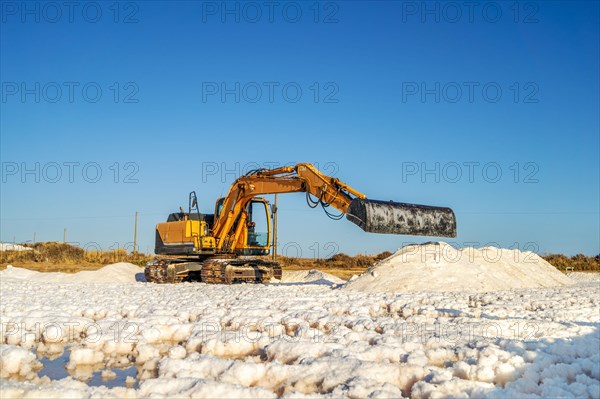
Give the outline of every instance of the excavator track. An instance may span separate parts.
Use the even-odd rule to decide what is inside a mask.
[[[238,258],[233,259],[209,259],[204,261],[201,273],[201,281],[206,283],[213,284],[254,283],[268,283],[272,278],[281,279],[281,266],[276,262],[253,258],[248,259]]]
[[[144,274],[147,282],[160,283],[180,283],[186,280],[197,278],[198,273],[202,267],[202,263],[196,260],[192,260],[175,258],[155,258],[148,262],[145,268]]]
[[[212,284],[257,283],[268,283],[272,278],[281,279],[282,271],[279,263],[256,258],[235,258],[231,259],[216,257],[207,259],[202,262],[194,259],[174,258],[156,258],[148,262],[145,269],[145,277],[147,282],[160,283],[179,283],[185,281],[199,281]]]

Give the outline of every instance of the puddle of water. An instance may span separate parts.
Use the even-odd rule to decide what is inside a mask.
[[[138,368],[134,365],[124,368],[117,368],[107,369],[115,373],[115,378],[107,379],[102,379],[102,371],[105,370],[101,365],[79,367],[73,370],[67,370],[66,367],[69,361],[70,351],[65,346],[63,353],[57,356],[48,357],[43,354],[36,354],[43,367],[38,373],[38,377],[46,376],[52,380],[58,380],[71,376],[86,383],[90,386],[123,387],[128,386],[126,380],[128,376],[135,380],[134,384],[129,386],[131,388],[139,388],[139,381],[137,377]]]
[[[103,380],[101,375],[102,371],[94,372],[91,378],[86,382],[90,386],[105,386],[110,388],[115,387],[126,387],[138,389],[139,385],[139,381],[137,378],[137,373],[138,371],[136,366],[132,366],[122,369],[114,368],[110,370],[116,374],[116,378],[108,380]],[[127,386],[126,381],[127,377],[131,377],[135,379],[135,384]]]
[[[65,378],[70,375],[66,368],[66,366],[69,360],[69,353],[66,347],[62,354],[57,357],[51,359],[45,356],[36,353],[39,359],[43,366],[43,368],[38,372],[38,376],[41,377],[46,376],[52,380],[56,380]]]

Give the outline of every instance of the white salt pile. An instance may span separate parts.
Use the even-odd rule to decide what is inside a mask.
[[[84,283],[88,282],[93,283],[136,282],[136,275],[143,273],[143,269],[133,264],[124,262],[107,265],[100,269],[92,271],[83,271],[75,273],[47,272],[39,272],[21,268],[14,267],[10,265],[4,270],[0,272],[0,279],[16,279],[40,282],[51,282],[55,283],[70,282]]]
[[[531,288],[561,286],[573,284],[572,280],[536,254],[530,252],[492,247],[456,249],[445,242],[431,242],[420,245],[405,246],[388,258],[369,268],[365,273],[349,281],[343,288],[354,290],[380,292],[419,291],[488,291],[518,288]]]
[[[289,271],[283,271],[282,276],[281,283],[306,283],[328,285],[332,285],[341,284],[345,282],[345,281],[335,276],[318,270],[313,269],[311,270]]]
[[[0,251],[27,251],[32,250],[32,248],[26,247],[18,244],[8,243],[4,243],[0,242]]]
[[[574,281],[579,282],[589,282],[600,283],[600,273],[594,272],[573,272],[568,274],[569,278]]]

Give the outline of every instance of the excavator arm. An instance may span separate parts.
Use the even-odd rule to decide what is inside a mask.
[[[218,244],[218,250],[234,248],[247,218],[246,209],[249,201],[254,197],[262,195],[301,192],[306,193],[308,205],[314,207],[321,205],[327,214],[334,219],[339,219],[345,214],[347,218],[367,232],[393,234],[418,235],[456,237],[456,223],[454,213],[450,208],[436,207],[402,203],[370,200],[363,194],[336,178],[323,174],[312,165],[307,163],[301,163],[294,166],[287,166],[274,169],[262,169],[251,172],[235,180],[224,200],[221,211],[215,220],[212,230]],[[336,209],[341,213],[335,216],[328,210],[329,206]]]
[[[327,215],[336,220],[344,216],[367,232],[380,233],[455,237],[456,233],[456,223],[453,211],[447,208],[371,200],[363,194],[336,178],[322,173],[310,164],[303,163],[293,166],[256,170],[240,177],[233,183],[225,197],[218,200],[214,215],[200,215],[194,193],[190,193],[190,211],[170,215],[167,221],[156,225],[156,255],[168,255],[155,258],[146,265],[145,274],[147,281],[161,283],[199,280],[208,283],[267,283],[273,278],[281,279],[282,269],[278,263],[257,257],[268,253],[268,242],[261,233],[256,231],[255,204],[262,204],[265,208],[265,215],[268,215],[268,201],[257,196],[299,192],[305,193],[308,205],[312,207],[322,206]],[[335,209],[340,213],[335,215],[330,209]],[[196,213],[191,212],[196,205]]]

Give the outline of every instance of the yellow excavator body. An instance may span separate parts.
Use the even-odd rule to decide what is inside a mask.
[[[260,195],[301,192],[306,194],[307,204],[312,207],[322,206],[326,214],[333,219],[340,219],[344,216],[367,232],[376,233],[456,237],[456,221],[453,211],[448,208],[367,199],[365,195],[336,178],[323,174],[310,164],[301,164],[272,169],[260,169],[244,175],[235,180],[226,196],[217,200],[213,214],[201,214],[195,192],[190,193],[188,213],[180,207],[180,212],[170,214],[166,222],[156,224],[155,254],[160,255],[148,263],[145,270],[146,281],[163,283],[193,280],[209,283],[233,283],[240,282],[265,283],[274,278],[281,278],[281,265],[263,258],[270,253],[272,232],[270,203]],[[339,214],[335,215],[328,208],[338,209]]]
[[[156,229],[162,240],[166,244],[193,243],[196,250],[207,250],[216,249],[216,241],[214,237],[208,235],[208,223],[204,221],[192,220],[186,220],[167,222],[157,224]]]

